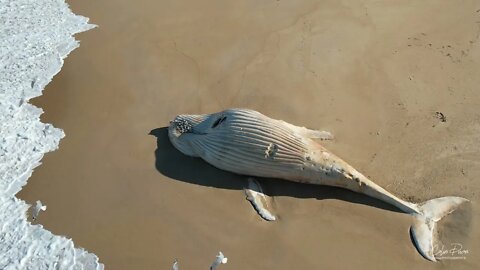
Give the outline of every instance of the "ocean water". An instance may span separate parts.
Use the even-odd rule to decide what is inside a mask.
[[[41,95],[44,88],[60,70],[63,64],[63,59],[79,45],[72,35],[95,27],[88,23],[88,18],[73,14],[66,3],[60,0],[0,0],[0,138],[0,269],[104,269],[97,256],[75,246],[72,240],[61,236],[57,236],[46,230],[39,224],[33,224],[26,219],[29,205],[15,196],[27,182],[35,167],[41,165],[40,161],[45,153],[55,150],[64,135],[63,131],[47,123],[40,123],[41,109],[27,103],[31,98]]]

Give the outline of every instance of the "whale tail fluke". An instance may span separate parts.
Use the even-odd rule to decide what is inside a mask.
[[[414,224],[411,226],[410,231],[417,249],[425,258],[431,261],[436,261],[434,250],[435,243],[434,236],[434,230],[436,222],[437,222],[445,216],[452,212],[460,205],[469,200],[459,197],[452,197],[443,197],[430,200],[418,205],[419,211],[421,213],[414,214],[415,218]]]

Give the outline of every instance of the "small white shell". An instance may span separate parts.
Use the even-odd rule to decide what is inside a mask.
[[[33,207],[32,212],[32,216],[33,220],[37,219],[40,212],[40,211],[44,211],[48,208],[46,207],[48,206],[42,205],[41,201],[37,200],[39,201],[36,201],[36,205]]]
[[[210,270],[215,270],[221,264],[226,264],[228,261],[228,257],[227,259],[221,251],[220,251],[218,255],[216,256],[215,260],[210,267]]]
[[[172,270],[179,270],[178,262],[177,259],[175,259],[173,265],[172,266]]]

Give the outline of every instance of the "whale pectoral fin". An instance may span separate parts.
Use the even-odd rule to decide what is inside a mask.
[[[326,131],[314,130],[303,127],[296,126],[289,123],[281,120],[282,123],[290,128],[299,134],[299,135],[307,137],[312,139],[329,140],[333,140],[334,138],[333,134],[330,132]]]
[[[333,134],[327,131],[312,130],[305,128],[304,135],[308,137],[313,139],[328,140],[333,140],[334,138]]]
[[[247,200],[251,203],[255,210],[264,220],[271,221],[275,221],[276,217],[271,212],[268,208],[272,205],[268,202],[269,198],[264,194],[260,185],[254,178],[250,177],[248,180],[248,186],[244,189]]]

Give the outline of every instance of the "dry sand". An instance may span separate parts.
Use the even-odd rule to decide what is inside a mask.
[[[57,151],[47,155],[19,196],[31,203],[40,198],[49,208],[38,220],[56,234],[72,237],[77,244],[97,254],[109,269],[169,269],[174,258],[178,258],[182,269],[207,269],[219,249],[230,259],[221,269],[480,269],[480,180],[480,117],[478,88],[480,84],[480,3],[476,1],[344,1],[126,1],[75,0],[70,3],[74,12],[88,16],[100,28],[80,35],[81,47],[70,56],[61,72],[34,103],[45,109],[43,120],[65,130],[66,135]],[[281,220],[273,223],[264,222],[254,212],[242,192],[245,178],[213,168],[203,161],[183,156],[170,145],[164,128],[176,114],[214,112],[231,107],[247,107],[295,124],[332,131],[337,138],[325,146],[376,182],[401,197],[418,202],[440,196],[457,195],[473,200],[471,204],[463,207],[440,223],[440,237],[444,244],[461,243],[469,252],[465,260],[448,260],[438,263],[428,262],[417,253],[408,233],[412,218],[374,200],[342,190],[282,182],[277,180],[263,180],[267,194],[274,195],[274,208]],[[438,111],[447,117],[443,123],[434,115]]]

